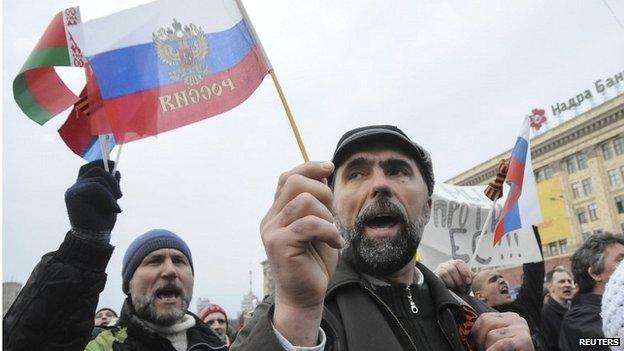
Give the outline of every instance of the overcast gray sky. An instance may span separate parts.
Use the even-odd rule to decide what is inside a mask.
[[[357,126],[384,123],[397,125],[432,153],[436,178],[443,181],[513,146],[523,118],[533,107],[543,107],[553,122],[550,105],[565,101],[589,88],[595,96],[594,82],[624,71],[624,32],[601,0],[449,1],[398,0],[394,1],[329,1],[245,0],[246,8],[283,86],[312,160],[329,160],[340,134]],[[252,269],[254,294],[261,296],[261,262],[265,257],[257,226],[271,203],[278,175],[303,161],[270,78],[266,79],[252,97],[235,109],[211,119],[124,146],[119,168],[122,174],[122,210],[111,239],[116,248],[107,270],[109,278],[99,304],[119,309],[124,297],[121,291],[121,258],[131,239],[152,228],[167,228],[183,236],[192,248],[196,275],[194,297],[206,297],[224,306],[230,315],[239,312],[241,298],[248,289],[248,271]],[[145,1],[59,1],[8,0],[3,3],[3,233],[3,279],[25,282],[41,255],[58,247],[69,226],[63,199],[64,190],[74,182],[77,170],[84,162],[63,144],[56,131],[65,119],[66,112],[42,127],[25,117],[12,98],[12,80],[56,12],[80,4],[84,21],[134,6]],[[83,84],[81,70],[62,70],[69,84],[77,90]],[[624,1],[606,0],[620,20],[624,22]],[[608,90],[610,98],[624,90],[622,86]],[[606,98],[599,95],[593,101],[598,104]],[[592,106],[585,102],[579,112]]]

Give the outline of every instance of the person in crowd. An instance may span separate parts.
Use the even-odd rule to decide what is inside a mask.
[[[611,351],[624,351],[624,268],[624,264],[619,264],[607,283],[602,299],[601,308],[601,314],[603,321],[603,328],[604,336],[610,338],[619,338],[619,346],[611,345]]]
[[[564,351],[571,350],[582,350],[588,348],[579,344],[580,339],[604,337],[601,313],[601,301],[606,285],[618,264],[624,259],[624,238],[608,233],[590,236],[580,248],[576,250],[571,259],[573,277],[579,288],[579,294],[573,298],[571,307],[565,315],[562,321],[559,338],[559,348]],[[609,350],[609,346],[603,345],[596,345],[591,348],[597,350]]]
[[[486,306],[466,294],[454,294],[428,269],[414,260],[424,227],[430,218],[434,179],[431,157],[425,149],[412,141],[398,128],[384,125],[358,128],[347,132],[339,141],[331,162],[306,162],[280,176],[273,204],[261,223],[261,234],[275,283],[275,293],[257,307],[251,320],[242,330],[232,346],[233,350],[337,350],[463,350],[476,348],[504,350],[533,350],[531,338],[526,321],[514,313],[494,313]]]
[[[93,340],[89,342],[94,323],[94,312],[106,281],[105,270],[113,250],[109,242],[112,229],[121,210],[117,202],[122,195],[119,184],[120,176],[118,171],[114,176],[105,170],[101,159],[80,167],[77,182],[66,191],[65,197],[71,228],[57,251],[46,254],[35,268],[26,284],[4,318],[3,329],[4,350],[127,351],[145,351],[227,350],[218,336],[206,325],[187,310],[192,296],[194,279],[193,260],[188,246],[180,237],[169,231],[160,229],[152,230],[136,238],[125,252],[122,265],[123,291],[127,296],[115,328],[106,328]],[[114,169],[114,163],[109,161],[109,169]]]
[[[568,310],[573,296],[574,282],[570,273],[565,268],[558,266],[546,274],[546,282],[549,294],[549,299],[544,305],[542,311],[542,323],[544,330],[543,334],[547,340],[551,350],[555,351],[559,350],[558,343],[560,330],[563,317]]]
[[[105,326],[114,325],[118,318],[117,312],[109,308],[105,307],[98,310],[95,315],[94,320],[94,326]]]
[[[456,291],[466,291],[471,287],[475,297],[489,306],[500,312],[515,312],[526,320],[530,329],[535,350],[548,350],[548,344],[546,338],[543,334],[543,328],[541,318],[541,314],[543,303],[543,283],[545,270],[543,261],[523,264],[523,270],[522,283],[518,294],[515,300],[511,297],[509,284],[502,274],[493,269],[483,269],[471,277],[472,273],[466,263],[461,260],[451,260],[440,264],[433,272],[444,282],[447,288]],[[539,247],[541,241],[536,227],[532,227],[537,241]],[[466,283],[471,281],[471,285]]]
[[[199,314],[199,318],[211,328],[228,347],[229,347],[231,343],[228,334],[227,335],[229,324],[227,315],[224,309],[220,306],[216,304],[211,304],[203,309]]]

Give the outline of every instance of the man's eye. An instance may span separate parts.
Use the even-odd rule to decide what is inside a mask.
[[[363,172],[359,171],[354,171],[350,173],[349,172],[348,178],[349,180],[359,178],[363,176],[364,174]]]
[[[399,168],[394,168],[390,170],[389,170],[388,174],[392,176],[395,175],[403,175],[401,176],[409,175],[409,171],[406,169],[402,167],[397,167]]]

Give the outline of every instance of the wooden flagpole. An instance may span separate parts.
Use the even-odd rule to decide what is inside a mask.
[[[281,101],[285,110],[290,124],[294,134],[301,153],[305,162],[308,162],[309,160],[308,156],[297,126],[283,92],[281,86],[273,69],[271,68],[269,71],[275,86],[278,92]]]
[[[246,10],[241,0],[236,0],[237,4],[255,42],[260,51],[260,53],[268,69],[268,72],[271,76],[283,106],[285,110],[290,124],[294,134],[301,153],[305,162],[309,162],[309,159],[304,145],[298,129],[291,111],[287,102],[285,96],[269,59],[250,19]]]

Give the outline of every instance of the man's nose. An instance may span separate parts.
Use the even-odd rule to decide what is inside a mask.
[[[379,168],[375,168],[371,177],[372,186],[371,184],[372,189],[371,194],[373,198],[381,196],[391,196],[391,191],[390,186],[388,178],[383,170]]]
[[[176,266],[175,265],[172,261],[171,259],[165,259],[163,263],[161,276],[166,279],[175,279],[178,275]]]

